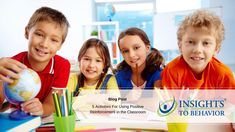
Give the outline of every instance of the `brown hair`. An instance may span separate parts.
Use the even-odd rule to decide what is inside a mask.
[[[67,35],[69,26],[70,26],[68,21],[64,15],[60,11],[47,7],[42,7],[38,9],[37,9],[31,17],[26,27],[26,29],[30,29],[38,23],[41,22],[45,21],[49,21],[52,22],[50,21],[57,23],[62,28],[64,28],[64,34],[62,39],[62,43],[64,42]]]
[[[210,33],[214,33],[214,34],[216,41],[217,47],[220,48],[221,46],[221,44],[224,39],[224,35],[225,31],[224,26],[220,18],[212,12],[210,12],[206,10],[197,10],[197,11],[185,17],[185,18],[181,23],[178,29],[177,34],[178,44],[182,41],[182,37],[185,33],[188,27],[192,27],[199,28],[209,31]]]
[[[79,52],[78,57],[78,61],[80,62],[82,57],[83,57],[87,50],[92,47],[95,47],[99,55],[102,59],[104,62],[104,67],[103,72],[100,78],[98,83],[97,84],[96,89],[98,89],[102,81],[104,76],[105,76],[108,71],[109,67],[112,70],[110,55],[107,44],[103,41],[99,39],[93,38],[91,38],[84,42]],[[79,87],[83,87],[84,85],[84,81],[85,77],[81,72],[78,76],[79,79],[78,80]]]
[[[146,46],[149,45],[150,47],[150,41],[147,35],[144,31],[140,29],[135,27],[130,27],[132,28],[129,28],[120,33],[120,34],[118,38],[118,45],[119,47],[120,40],[126,36],[129,35],[133,36],[136,35],[140,37],[143,42],[144,42]]]
[[[145,81],[147,79],[147,74],[151,74],[157,70],[159,70],[161,65],[164,65],[164,59],[160,52],[156,49],[155,48],[151,48],[151,52],[148,55],[146,59],[146,66],[144,70],[142,71],[141,76]],[[140,29],[135,27],[130,27],[132,28],[129,28],[120,33],[118,40],[118,44],[119,48],[120,50],[120,48],[119,44],[121,39],[128,35],[134,36],[135,35],[139,36],[142,41],[143,41],[146,46],[151,46],[150,43],[150,41],[147,35],[144,31]],[[118,63],[117,70],[125,69],[126,68],[130,68],[130,66],[123,60],[119,65]]]

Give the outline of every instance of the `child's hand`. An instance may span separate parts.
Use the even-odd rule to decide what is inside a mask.
[[[13,81],[13,79],[18,79],[19,77],[18,73],[22,71],[23,69],[28,68],[25,65],[13,59],[4,57],[2,58],[0,58],[0,80],[10,83],[14,82]],[[9,78],[7,77],[8,75],[9,77]]]
[[[34,98],[34,99],[27,101],[21,104],[21,109],[25,112],[30,114],[31,115],[36,115],[40,116],[43,115],[43,109],[42,104],[38,98]]]

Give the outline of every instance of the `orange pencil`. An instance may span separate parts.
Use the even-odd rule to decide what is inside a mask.
[[[136,62],[136,75],[137,87],[139,86],[139,82],[138,73],[138,64]]]

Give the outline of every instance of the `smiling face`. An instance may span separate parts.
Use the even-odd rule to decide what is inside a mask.
[[[28,51],[29,55],[28,58],[31,65],[35,64],[35,63],[39,65],[46,66],[52,57],[55,56],[56,52],[61,48],[62,42],[62,37],[64,32],[64,28],[62,28],[57,24],[53,22],[43,21],[36,24],[32,27],[30,29],[26,28],[25,33],[25,38],[29,40],[28,43]]]
[[[93,46],[93,47],[88,48],[85,53],[81,58],[80,62],[79,63],[80,70],[81,72],[86,78],[85,80],[90,83],[92,84],[96,83],[99,79],[104,68],[104,62],[102,58],[98,53],[96,47]]]
[[[209,62],[212,58],[219,50],[219,49],[216,43],[215,35],[213,34],[213,30],[212,30],[209,32],[204,29],[204,30],[201,28],[192,27],[188,27],[185,32],[183,36],[181,42],[179,42],[179,48],[182,54],[184,59],[191,68],[195,74],[200,74],[206,67]]]
[[[137,63],[139,67],[145,67],[146,58],[148,53],[150,49],[150,46],[145,44],[138,35],[126,35],[126,36],[120,39],[119,42],[119,47],[122,54],[124,58],[124,59],[129,66],[133,69],[137,68],[136,67],[136,65]]]

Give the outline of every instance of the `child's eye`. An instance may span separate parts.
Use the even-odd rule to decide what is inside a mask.
[[[207,46],[208,45],[212,43],[208,42],[203,42],[203,45]]]
[[[57,39],[51,39],[51,41],[56,43],[59,42]]]
[[[88,61],[92,59],[88,58],[83,58],[83,60],[84,60]]]
[[[122,50],[123,55],[124,54],[130,52],[127,50]]]
[[[44,35],[38,32],[33,33],[38,36],[42,36],[41,37]]]
[[[187,41],[188,44],[192,44],[195,43],[191,40]]]
[[[96,62],[102,62],[102,60],[101,59],[97,59]]]
[[[134,46],[134,50],[136,50],[140,48],[140,46],[136,46],[135,48]]]

